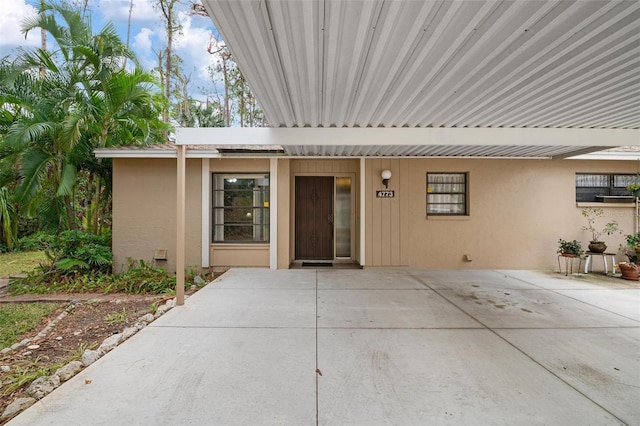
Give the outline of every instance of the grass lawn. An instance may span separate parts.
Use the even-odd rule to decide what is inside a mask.
[[[23,334],[37,327],[44,318],[56,309],[62,305],[51,303],[28,303],[26,304],[12,304],[0,305],[0,349],[9,346],[19,341]]]
[[[0,278],[7,278],[10,276],[30,271],[41,262],[45,262],[46,258],[45,253],[38,251],[34,252],[24,252],[6,253],[0,254]]]

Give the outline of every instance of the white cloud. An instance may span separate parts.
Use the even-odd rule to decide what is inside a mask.
[[[144,27],[134,36],[133,49],[138,52],[144,54],[150,53],[152,48],[152,38],[155,34],[153,30]]]
[[[107,21],[120,22],[127,22],[129,17],[129,12],[131,5],[131,0],[97,0],[97,6]],[[140,22],[143,21],[157,21],[159,16],[152,0],[133,0],[133,8],[131,17],[132,21]]]
[[[21,32],[21,27],[25,18],[37,14],[34,7],[25,3],[26,0],[12,0],[10,1],[3,1],[0,10],[0,48],[1,46],[0,56],[4,56],[11,48],[20,46],[27,47],[38,46],[40,42],[40,34],[39,30],[30,31],[26,39]]]
[[[193,17],[185,13],[180,13],[180,19],[182,26],[182,33],[177,39],[175,45],[176,51],[182,58],[184,62],[182,71],[186,74],[192,74],[194,78],[191,80],[199,80],[209,81],[208,66],[216,64],[218,57],[208,53],[207,48],[209,44],[211,32],[213,27],[208,18]]]

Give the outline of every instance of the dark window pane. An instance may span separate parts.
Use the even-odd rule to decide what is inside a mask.
[[[602,174],[576,173],[576,202],[604,202],[606,199],[602,197],[611,196],[628,196],[631,194],[625,189],[628,185],[635,182],[637,178],[636,175],[624,174]],[[630,197],[629,202],[633,201]]]
[[[268,229],[269,225],[269,174],[213,174],[213,242],[269,242],[269,237]]]

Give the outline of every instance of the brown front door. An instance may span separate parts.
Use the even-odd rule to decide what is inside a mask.
[[[334,249],[333,238],[333,218],[334,177],[296,176],[295,181],[295,245],[296,259],[305,260],[333,260]]]

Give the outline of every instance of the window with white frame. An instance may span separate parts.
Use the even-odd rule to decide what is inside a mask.
[[[575,182],[576,190],[576,202],[600,202],[605,201],[605,197],[610,197],[629,196],[629,202],[632,202],[631,194],[625,187],[637,182],[638,178],[635,174],[587,173],[576,173],[576,178]]]
[[[443,215],[452,216],[454,215],[463,216],[468,214],[467,191],[467,173],[427,173],[427,215]]]
[[[269,242],[269,173],[252,174],[238,173],[226,173],[222,174],[214,173],[213,178],[213,243],[264,243]]]

